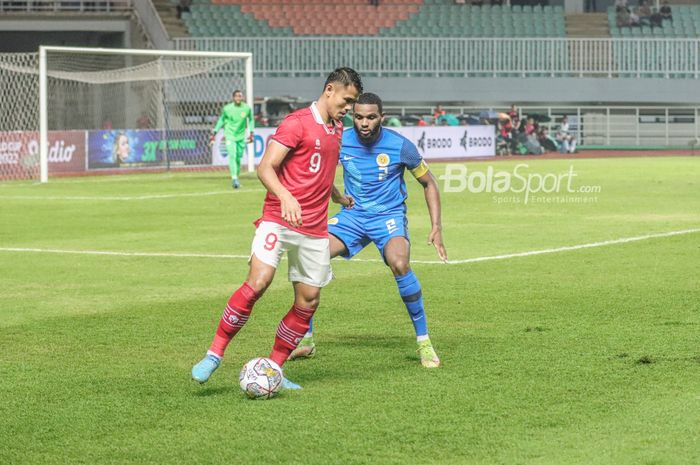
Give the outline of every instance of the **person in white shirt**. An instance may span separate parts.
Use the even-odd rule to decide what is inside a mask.
[[[569,133],[569,126],[568,117],[564,116],[561,122],[560,128],[558,130],[556,139],[560,144],[560,153],[575,153],[576,147],[577,142],[575,136]]]

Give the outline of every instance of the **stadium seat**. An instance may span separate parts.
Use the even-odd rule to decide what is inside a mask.
[[[332,35],[338,37],[362,36],[399,37],[467,37],[472,38],[523,37],[566,37],[566,23],[562,6],[527,6],[485,5],[481,7],[454,4],[452,0],[383,0],[378,8],[371,6],[364,0],[346,0],[338,3],[316,0],[286,2],[281,0],[196,0],[190,14],[183,15],[183,22],[193,36],[275,37]],[[612,38],[674,38],[697,37],[700,32],[700,6],[676,9],[674,4],[674,21],[664,21],[662,27],[617,28],[614,11],[610,7],[606,14]],[[549,51],[541,56],[529,57],[511,57],[519,75],[537,76],[540,69],[555,67],[547,75],[563,75],[569,68],[570,51],[564,43],[554,42]],[[626,42],[622,44],[613,44],[612,58],[621,75],[638,71],[637,42]],[[461,72],[467,75],[492,75],[489,70],[502,66],[488,49],[480,48],[468,59],[476,72]],[[658,58],[664,55],[660,53],[642,57],[646,75],[659,75],[655,70],[667,66]],[[397,56],[398,62],[385,72],[380,70],[383,75],[405,68],[404,56]],[[309,69],[314,69],[313,57],[307,57]],[[444,73],[449,73],[450,64],[441,64]],[[328,22],[328,17],[344,18]],[[278,57],[282,62],[289,57]],[[673,76],[683,76],[682,71]],[[646,53],[644,47],[638,52]]]
[[[224,18],[237,36],[266,36],[313,35],[360,36],[375,35],[388,37],[415,36],[440,37],[523,37],[528,35],[542,37],[560,37],[565,35],[564,9],[553,7],[529,7],[498,5],[477,7],[466,5],[456,5],[450,0],[383,0],[378,7],[371,6],[364,0],[346,0],[341,3],[333,3],[322,0],[312,0],[291,3],[280,0],[196,0],[191,8],[191,18],[202,22],[183,21],[193,35],[200,35],[230,33],[218,22]],[[328,16],[344,18],[359,17],[360,21],[340,20],[334,23],[327,22]]]

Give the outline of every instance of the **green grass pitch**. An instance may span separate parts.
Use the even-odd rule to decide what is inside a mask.
[[[232,343],[221,368],[206,386],[189,380],[190,369],[207,348],[227,298],[245,277],[253,229],[264,195],[258,180],[246,176],[242,191],[231,191],[224,172],[54,179],[44,186],[20,181],[0,185],[0,464],[523,464],[698,465],[700,453],[700,232],[546,254],[458,264],[415,263],[413,267],[422,283],[432,340],[444,365],[437,370],[423,370],[418,361],[412,327],[389,272],[371,245],[354,262],[334,261],[335,280],[323,291],[316,327],[317,358],[285,365],[288,376],[305,387],[268,401],[247,401],[237,385],[238,370],[248,359],[269,353],[277,323],[292,301],[285,261],[247,326]],[[530,173],[565,173],[572,164],[578,185],[600,186],[600,192],[584,195],[586,203],[521,203],[504,194],[459,192],[443,194],[444,237],[452,261],[502,255],[700,228],[700,160],[692,157],[526,161]],[[437,261],[435,251],[426,244],[429,222],[420,186],[407,176],[413,260]],[[468,163],[468,171],[513,170],[517,161]],[[143,255],[67,254],[9,249],[138,252]],[[432,164],[434,174],[442,175],[446,165]]]

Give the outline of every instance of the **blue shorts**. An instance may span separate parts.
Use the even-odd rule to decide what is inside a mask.
[[[377,214],[360,212],[355,210],[343,209],[328,221],[328,231],[344,243],[349,252],[342,257],[349,259],[358,253],[371,242],[375,244],[380,253],[384,258],[384,248],[388,241],[394,237],[404,237],[410,241],[407,218],[403,210]]]

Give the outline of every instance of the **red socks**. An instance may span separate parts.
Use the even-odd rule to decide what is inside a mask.
[[[260,296],[256,291],[245,282],[239,289],[235,291],[229,300],[222,316],[217,330],[211,345],[208,351],[222,358],[227,346],[231,340],[243,326],[248,319],[255,303]]]
[[[225,351],[231,340],[246,323],[252,311],[254,305],[260,296],[256,291],[245,282],[240,288],[233,293],[226,306],[210,348],[209,352],[222,358]],[[287,314],[279,324],[270,358],[275,361],[278,365],[282,366],[291,352],[295,349],[308,330],[315,310],[293,305]]]
[[[279,324],[270,358],[280,366],[282,366],[289,356],[299,343],[309,329],[310,321],[314,313],[315,309],[309,309],[293,305],[287,314]]]

